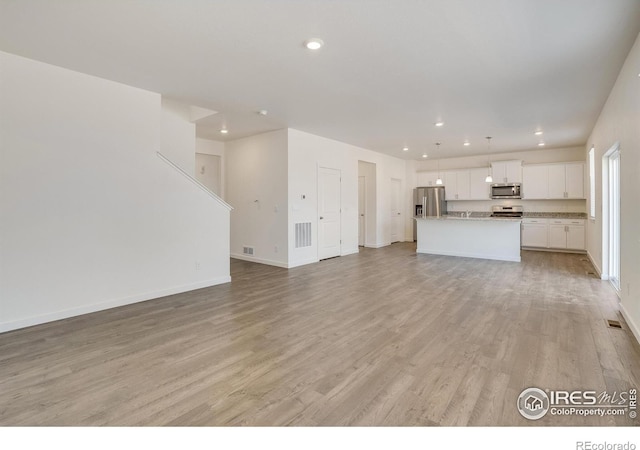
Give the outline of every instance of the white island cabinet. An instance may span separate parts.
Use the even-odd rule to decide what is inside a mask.
[[[521,219],[508,218],[473,217],[467,218],[452,216],[416,218],[417,236],[417,253],[477,258],[521,262],[520,247]]]

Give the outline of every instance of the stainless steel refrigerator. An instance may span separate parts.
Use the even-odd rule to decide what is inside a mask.
[[[430,186],[428,187],[419,187],[414,189],[414,213],[415,217],[440,216],[447,214],[447,206],[445,198],[445,186]],[[413,240],[417,240],[417,227],[414,220]]]

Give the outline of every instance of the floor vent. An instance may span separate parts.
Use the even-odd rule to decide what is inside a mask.
[[[594,276],[595,278],[596,274],[596,273],[592,271],[586,271],[586,275],[590,276]]]
[[[608,327],[611,328],[622,329],[622,326],[620,322],[616,320],[606,320],[607,324]]]
[[[312,245],[311,236],[311,222],[304,223],[295,223],[295,248],[309,247]]]
[[[254,248],[252,247],[247,246],[243,246],[243,254],[246,255],[253,256],[254,254]]]

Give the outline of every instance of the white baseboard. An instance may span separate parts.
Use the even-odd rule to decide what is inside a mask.
[[[620,305],[620,309],[623,316],[626,322],[637,341],[639,344],[640,342],[640,328],[639,328],[625,308],[623,303],[621,301]]]
[[[59,320],[127,305],[194,290],[230,282],[231,276],[223,276],[203,281],[145,293],[88,305],[63,310],[6,322],[0,322],[0,333]]]
[[[601,269],[594,259],[589,251],[587,251],[587,255],[597,274],[599,278],[603,280],[607,280],[608,278],[607,276],[603,274]]]
[[[390,245],[390,243],[377,243],[375,244],[365,244],[365,247],[368,248],[381,248]]]
[[[320,261],[316,258],[311,258],[304,260],[296,261],[292,263],[288,264],[288,268],[293,268],[301,266],[316,263]]]
[[[521,262],[521,257],[519,256],[493,255],[484,253],[480,254],[461,252],[445,252],[439,251],[435,253],[427,249],[417,248],[415,253],[430,254],[448,256],[464,257],[480,259],[498,260],[503,261],[517,262]]]
[[[231,253],[230,256],[232,258],[252,262],[268,265],[284,268],[289,268],[289,264],[278,261],[253,257],[240,254]]]

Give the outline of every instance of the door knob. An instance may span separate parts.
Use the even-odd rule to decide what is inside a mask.
[[[323,216],[320,216],[320,220],[324,219],[323,218]]]

